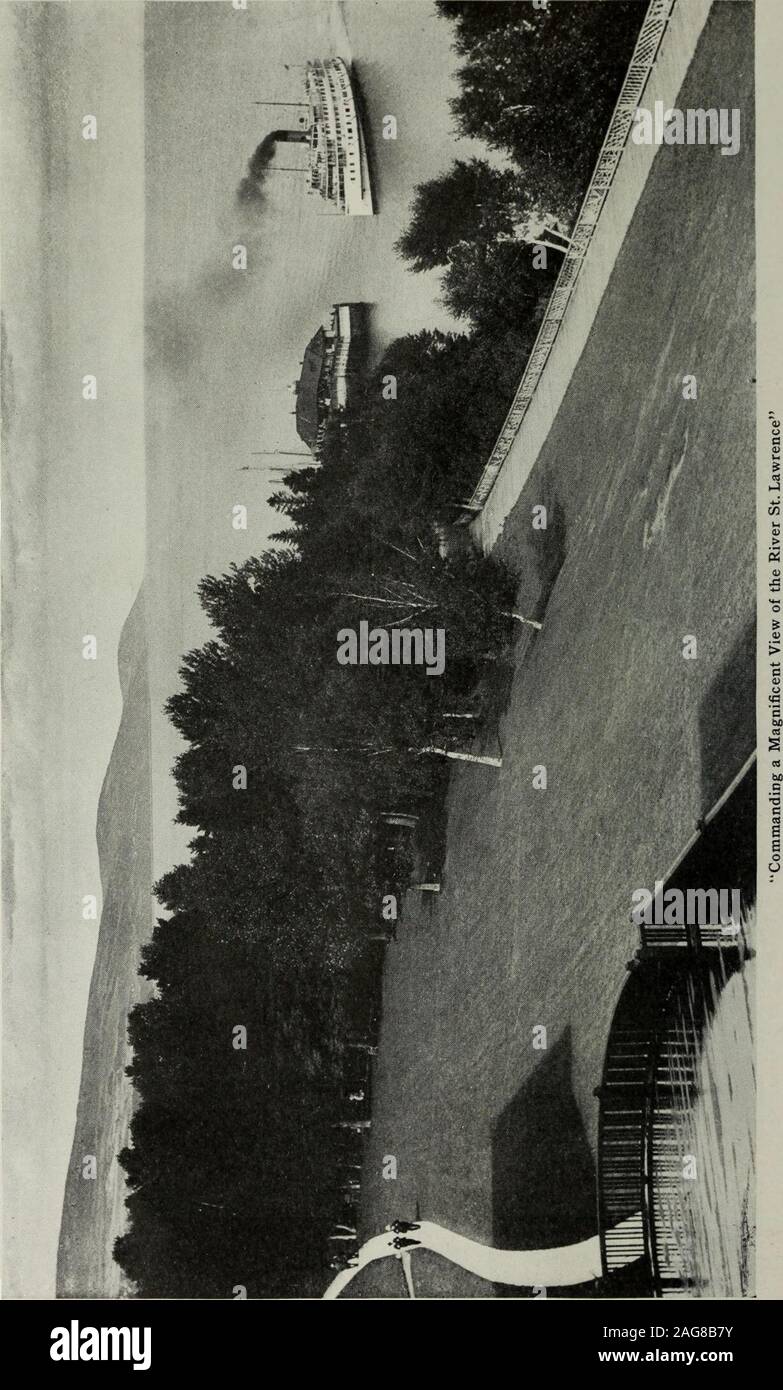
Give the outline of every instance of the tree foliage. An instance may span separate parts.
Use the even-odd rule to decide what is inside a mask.
[[[448,264],[456,247],[464,243],[488,243],[503,234],[512,235],[515,224],[532,208],[517,172],[510,169],[501,169],[475,157],[467,161],[457,159],[447,172],[417,187],[414,197],[409,225],[397,242],[397,251],[410,261],[414,270],[428,270]]]
[[[510,154],[535,202],[563,220],[572,220],[591,172],[624,76],[646,5],[635,0],[584,3],[559,0],[542,11],[527,4],[440,6],[441,11],[456,20],[456,49],[464,59],[458,71],[460,91],[451,104],[460,134],[485,141],[490,147]]]

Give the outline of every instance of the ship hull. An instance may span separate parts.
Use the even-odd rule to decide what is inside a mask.
[[[367,151],[362,104],[355,74],[352,69],[350,74],[354,107],[356,114],[357,132],[361,179],[357,189],[351,190],[350,205],[346,209],[347,215],[362,216],[372,216],[375,212],[371,175]]]

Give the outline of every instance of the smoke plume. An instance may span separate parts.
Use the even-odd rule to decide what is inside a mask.
[[[307,135],[300,131],[280,129],[269,133],[255,150],[248,163],[246,176],[241,180],[237,192],[237,199],[240,204],[256,204],[263,201],[263,184],[278,143],[306,143]]]

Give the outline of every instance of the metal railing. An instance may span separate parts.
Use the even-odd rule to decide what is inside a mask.
[[[519,386],[501,431],[465,510],[464,519],[468,520],[483,508],[525,416],[562,323],[609,189],[612,183],[639,103],[677,0],[651,0],[639,33],[629,65],[594,171],[571,234],[571,240]]]
[[[620,997],[611,1026],[599,1093],[598,1172],[598,1203],[603,1269],[608,1276],[635,1264],[635,1277],[639,1293],[654,1294],[653,1251],[647,1179],[647,1138],[650,1128],[653,1078],[655,1072],[661,1016],[669,990],[669,982],[657,968],[643,976],[638,971],[631,975]]]
[[[663,1297],[681,1292],[687,1287],[686,1264],[679,1246],[682,1233],[682,1128],[695,1099],[696,1071],[704,1023],[727,979],[741,966],[741,952],[682,951],[660,948],[631,962],[634,967],[617,1003],[608,1038],[599,1096],[598,1157],[598,1213],[604,1274],[631,1278],[633,1295]]]

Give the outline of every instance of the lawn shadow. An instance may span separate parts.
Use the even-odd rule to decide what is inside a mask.
[[[547,527],[542,530],[531,529],[521,551],[506,560],[517,577],[515,610],[528,618],[545,625],[545,615],[551,594],[566,558],[567,550],[567,533],[565,507],[551,491],[545,495]],[[520,624],[516,640],[497,660],[481,681],[476,694],[486,731],[496,732],[509,707],[516,672],[526,659],[539,634],[536,629]]]
[[[557,496],[550,493],[544,502],[547,510],[547,529],[533,531],[535,549],[534,554],[539,589],[536,601],[536,618],[541,622],[553,589],[565,561],[567,553],[567,532],[565,508]]]
[[[550,1051],[542,1053],[540,1062],[496,1120],[492,1133],[493,1244],[499,1248],[524,1250],[570,1244],[597,1234],[596,1176],[593,1157],[573,1091],[571,1078],[572,1056],[570,1029],[566,1030]],[[531,1297],[533,1291],[497,1285],[496,1290],[500,1297]],[[590,1296],[592,1284],[568,1290],[568,1296]]]
[[[423,881],[440,880],[446,855],[448,828],[448,800],[446,783],[440,796],[432,799],[427,814],[419,824],[416,836],[417,876]]]
[[[701,814],[705,816],[754,749],[756,742],[755,687],[756,623],[751,621],[745,628],[729,653],[702,702],[699,712],[699,727],[701,766]]]
[[[480,679],[475,691],[476,708],[480,713],[483,734],[482,745],[489,752],[500,752],[500,747],[496,747],[500,722],[508,709],[518,662],[524,655],[533,635],[533,630],[524,627],[511,648],[498,655],[497,659]]]

